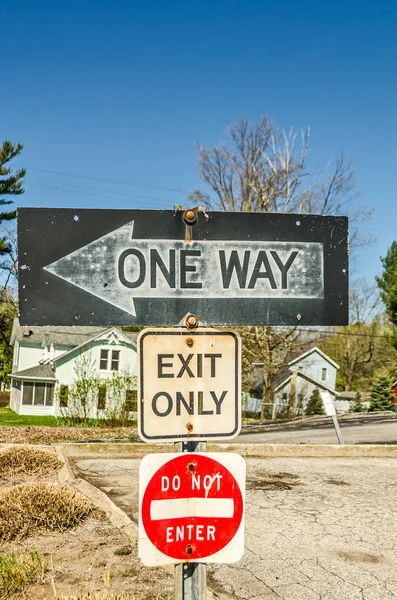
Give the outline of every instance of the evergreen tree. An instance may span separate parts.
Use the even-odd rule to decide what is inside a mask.
[[[362,403],[362,400],[361,393],[358,391],[352,404],[350,410],[350,412],[354,413],[358,412],[362,412],[364,411],[364,407]]]
[[[0,226],[5,221],[15,220],[16,214],[15,210],[5,210],[1,207],[12,204],[12,200],[1,198],[5,195],[20,195],[24,193],[23,184],[23,178],[26,173],[26,169],[22,169],[14,171],[7,165],[10,161],[20,154],[23,148],[21,144],[14,144],[5,139],[0,148]],[[10,248],[6,237],[0,237],[0,255],[7,254]]]
[[[312,393],[310,397],[307,405],[305,411],[305,415],[309,416],[310,415],[320,415],[325,414],[324,408],[319,389],[315,388]]]
[[[391,381],[388,377],[382,376],[374,383],[371,392],[371,396],[370,411],[384,411],[393,409],[392,403],[394,399],[392,391]]]

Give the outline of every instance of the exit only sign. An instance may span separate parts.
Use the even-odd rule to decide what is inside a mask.
[[[189,331],[184,328],[170,328],[168,329],[145,329],[138,335],[138,427],[140,438],[147,442],[154,442],[209,439],[233,439],[241,430],[241,343],[240,336],[235,332],[201,327],[198,331]]]

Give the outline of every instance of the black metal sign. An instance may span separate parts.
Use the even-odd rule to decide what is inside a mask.
[[[343,325],[348,323],[348,218],[310,215],[198,212],[196,223],[188,229],[180,211],[68,209],[40,209],[20,208],[18,217],[20,322],[27,325],[175,325],[182,322],[187,313],[196,313],[202,325]]]

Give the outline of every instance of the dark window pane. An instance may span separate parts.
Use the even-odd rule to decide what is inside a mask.
[[[125,410],[128,411],[137,411],[137,390],[127,390],[126,393]]]
[[[101,350],[100,355],[100,369],[103,370],[107,370],[108,368],[108,355],[109,351],[107,350]]]
[[[48,385],[47,383],[46,396],[46,406],[51,406],[53,405],[54,387],[55,387],[54,384],[50,383]]]
[[[112,350],[112,354],[111,367],[112,370],[116,370],[116,372],[119,368],[119,359],[120,351],[114,350]]]
[[[34,406],[35,405],[40,405],[44,406],[44,405],[45,383],[35,383]]]
[[[23,387],[23,402],[22,400],[23,405],[32,405],[33,403],[33,395],[34,383],[28,382],[24,382]]]
[[[68,386],[66,385],[61,384],[60,386],[59,395],[60,408],[67,408],[68,406]]]
[[[106,405],[106,385],[101,385],[98,389],[98,399],[97,406],[98,410],[104,410]]]
[[[322,370],[322,381],[325,381],[326,379],[327,374],[327,370],[328,369],[324,368]]]

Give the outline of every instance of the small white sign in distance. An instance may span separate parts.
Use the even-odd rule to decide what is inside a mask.
[[[231,439],[239,434],[241,427],[241,338],[235,331],[206,328],[190,331],[185,328],[144,329],[138,336],[138,429],[140,438],[147,442],[181,441],[206,439],[210,440]]]
[[[325,411],[328,416],[336,416],[336,411],[331,395],[328,391],[324,390],[319,392],[320,393]]]
[[[245,462],[240,455],[232,453],[168,453],[147,455],[142,459],[139,474],[139,527],[138,554],[145,566],[157,566],[173,563],[194,562],[217,563],[234,563],[242,557],[244,548]]]

